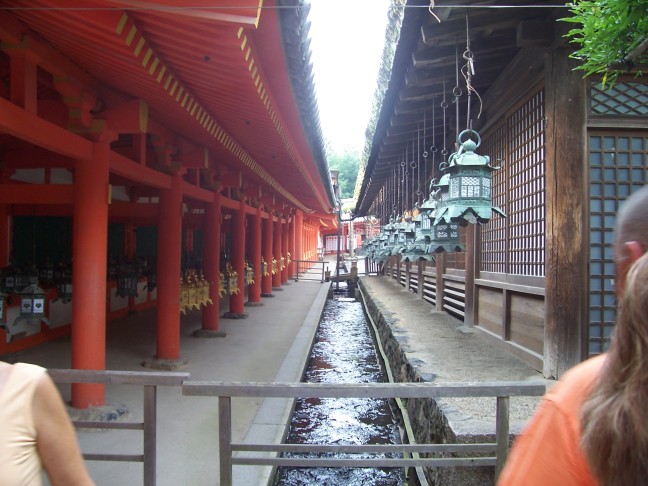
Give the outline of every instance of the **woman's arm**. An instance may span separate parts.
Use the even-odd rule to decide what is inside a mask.
[[[43,465],[53,486],[90,486],[95,485],[87,471],[80,451],[75,432],[57,388],[49,376],[45,373],[39,382],[34,396],[33,409],[33,414],[37,435],[37,447]]]

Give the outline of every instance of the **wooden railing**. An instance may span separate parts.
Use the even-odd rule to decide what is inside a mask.
[[[155,486],[156,482],[157,432],[157,386],[179,386],[190,377],[190,373],[175,372],[118,371],[95,370],[49,369],[48,373],[56,383],[84,383],[143,386],[143,422],[73,421],[74,426],[78,429],[143,430],[143,454],[83,454],[84,459],[96,461],[115,461],[138,462],[143,463],[143,486]]]
[[[325,279],[325,269],[327,262],[323,260],[292,260],[295,264],[295,274],[294,281],[305,280],[318,280],[324,283]]]
[[[406,383],[392,384],[382,383],[360,384],[292,383],[236,383],[190,381],[183,383],[182,394],[190,396],[218,397],[220,480],[222,486],[232,485],[232,466],[237,465],[248,465],[306,467],[394,467],[495,466],[496,478],[508,457],[509,431],[509,396],[541,396],[545,391],[545,384],[524,382],[434,384],[428,383]],[[393,445],[255,444],[232,443],[232,397],[334,398],[415,398],[419,399],[449,397],[497,397],[495,442],[474,444],[403,444]],[[277,457],[280,452],[337,453],[402,453],[404,458],[293,458]],[[425,457],[405,458],[407,454],[419,453],[461,453],[463,457]],[[266,456],[234,455],[238,452],[266,453]],[[465,456],[466,453],[495,453],[490,456]]]

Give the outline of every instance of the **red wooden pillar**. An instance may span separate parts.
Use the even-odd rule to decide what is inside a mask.
[[[247,306],[255,306],[262,305],[261,300],[261,289],[262,285],[261,272],[262,242],[262,214],[261,207],[258,207],[254,216],[250,237],[250,258],[254,273],[254,283],[249,286],[248,291],[248,299]]]
[[[207,206],[205,214],[204,233],[204,250],[203,261],[205,277],[210,285],[210,291],[209,296],[213,303],[204,307],[202,315],[202,328],[193,332],[194,337],[225,337],[226,333],[219,329],[220,298],[219,293],[221,237],[221,195],[216,193],[213,202]]]
[[[295,215],[296,219],[295,236],[295,258],[299,260],[304,260],[303,247],[303,236],[304,232],[303,221],[303,214],[301,210],[298,210]]]
[[[182,206],[183,198],[181,186],[182,182],[181,176],[177,174],[172,179],[172,185],[170,189],[161,190],[158,215],[157,262],[158,287],[157,300],[157,320],[156,353],[154,358],[145,361],[144,365],[153,368],[173,368],[185,364],[186,360],[180,360],[180,290],[182,239]]]
[[[295,214],[293,214],[290,219],[289,227],[288,240],[288,251],[290,254],[291,262],[288,268],[288,278],[294,278],[295,274],[295,264],[293,260],[296,258],[295,245]]]
[[[281,224],[282,234],[282,241],[281,254],[284,259],[284,267],[281,273],[281,284],[284,285],[288,284],[288,271],[289,273],[288,264],[288,234],[289,236],[288,221],[286,217]]]
[[[108,143],[98,142],[94,144],[93,159],[76,162],[74,178],[73,237],[73,273],[74,299],[72,303],[72,368],[78,369],[105,370],[106,343],[105,338],[106,331],[107,253],[108,227],[109,165],[110,150]],[[102,406],[105,402],[105,385],[93,384],[72,384],[71,406],[78,408],[85,408],[89,406]]]
[[[263,222],[263,258],[266,263],[266,271],[267,275],[262,276],[262,297],[273,297],[272,290],[272,263],[273,253],[272,249],[273,243],[273,217],[271,213],[268,213],[268,217]]]
[[[237,285],[239,292],[230,295],[230,300],[229,311],[223,315],[224,318],[239,319],[247,317],[244,311],[244,302],[245,298],[244,294],[245,250],[246,246],[245,235],[246,214],[245,210],[246,206],[244,201],[241,201],[239,210],[235,212],[233,220],[231,251],[231,263],[234,270],[238,273]]]
[[[279,216],[274,224],[273,233],[274,240],[273,245],[273,255],[276,260],[277,264],[277,270],[272,279],[272,284],[273,290],[281,290],[281,274],[280,265],[282,242],[282,230],[281,217]]]

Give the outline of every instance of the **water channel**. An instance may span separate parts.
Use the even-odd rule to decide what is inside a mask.
[[[387,380],[382,364],[377,355],[373,336],[366,318],[362,304],[347,292],[346,284],[341,284],[325,305],[323,315],[314,342],[308,366],[304,378],[304,382],[353,383],[382,382]],[[383,399],[299,399],[296,404],[289,433],[286,442],[294,444],[399,444],[401,440],[397,422],[388,401]],[[405,477],[403,468],[293,468],[283,467],[278,469],[275,486],[315,485],[405,485]],[[290,457],[313,457],[308,454],[291,454]],[[363,454],[362,457],[381,457],[376,454]],[[353,457],[349,454],[339,454],[335,457]]]

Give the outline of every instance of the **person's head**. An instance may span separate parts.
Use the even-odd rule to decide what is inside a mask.
[[[623,294],[626,284],[626,276],[629,269],[648,249],[648,184],[633,193],[622,205],[617,217],[614,251],[616,271],[615,278],[615,288],[618,297]]]

